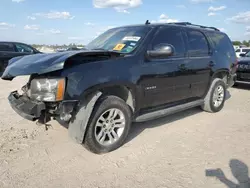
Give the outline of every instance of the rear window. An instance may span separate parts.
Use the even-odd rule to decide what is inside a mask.
[[[0,51],[5,51],[12,52],[16,51],[14,49],[14,46],[11,44],[7,43],[0,43]]]
[[[207,33],[207,34],[210,38],[212,41],[214,47],[217,52],[227,54],[228,52],[232,55],[233,54],[235,54],[235,50],[234,51],[233,45],[231,41],[226,34],[222,33],[209,32],[211,33]],[[237,51],[236,49],[236,53],[239,50],[240,53],[240,49],[238,49]]]

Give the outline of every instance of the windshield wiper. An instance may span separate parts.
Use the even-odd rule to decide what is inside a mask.
[[[121,54],[123,53],[111,50],[107,50],[103,48],[94,48],[89,50],[98,50],[110,52],[115,52]]]
[[[94,48],[90,50],[99,50],[110,51],[103,48]]]

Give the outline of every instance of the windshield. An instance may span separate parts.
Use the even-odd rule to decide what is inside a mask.
[[[152,28],[148,27],[137,26],[133,27],[126,27],[110,29],[99,36],[87,45],[87,49],[94,50],[99,50],[116,51],[122,53],[130,53],[135,50],[135,49],[140,43],[146,35],[150,30]]]

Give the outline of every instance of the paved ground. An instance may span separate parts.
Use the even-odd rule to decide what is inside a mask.
[[[148,187],[156,188],[160,187],[175,188],[214,188],[233,187],[238,183],[242,187],[248,187],[244,184],[248,179],[247,169],[250,164],[250,86],[241,86],[241,88],[231,88],[224,110],[216,114],[210,114],[194,109],[155,121],[134,125],[127,143],[121,148],[111,153],[103,155],[95,155],[87,151],[81,146],[68,139],[67,130],[56,122],[52,122],[52,127],[47,131],[42,127],[38,127],[32,122],[27,121],[18,116],[9,106],[6,98],[9,92],[21,87],[26,78],[18,78],[11,82],[0,81],[0,164],[0,188],[11,187],[33,188],[78,187]],[[237,182],[238,178],[242,183]]]

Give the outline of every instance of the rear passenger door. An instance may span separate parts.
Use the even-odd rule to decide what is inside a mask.
[[[212,68],[215,64],[215,63],[212,58],[211,54],[212,54],[211,48],[205,35],[201,31],[193,29],[185,29],[186,33],[186,41],[188,52],[188,68],[190,71],[190,75],[189,80],[191,83],[191,97],[194,98],[202,98],[205,94],[209,84],[211,72],[212,72]]]

